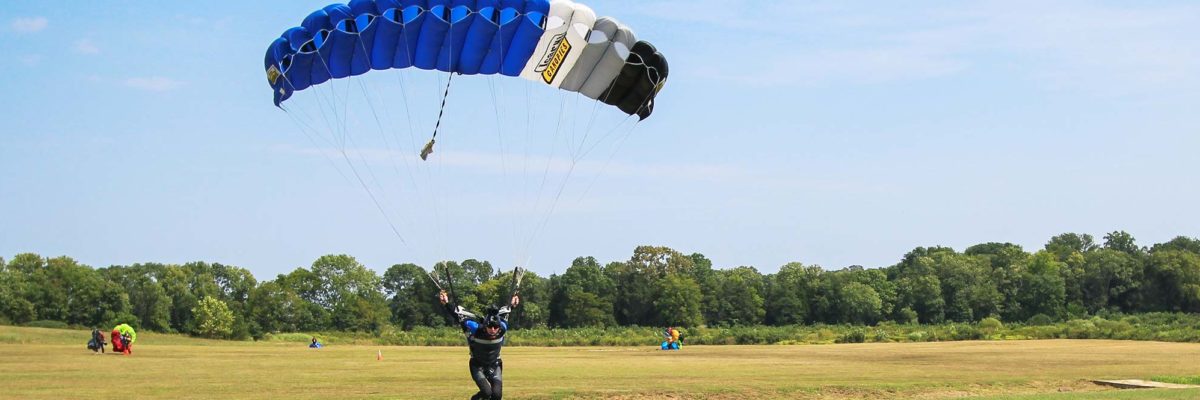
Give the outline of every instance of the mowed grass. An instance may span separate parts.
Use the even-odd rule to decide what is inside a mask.
[[[1029,341],[775,346],[693,346],[667,353],[651,346],[563,348],[511,347],[504,349],[505,399],[862,399],[951,398],[974,397],[998,400],[1075,399],[1200,399],[1200,390],[1118,390],[1092,385],[1090,379],[1146,379],[1156,376],[1200,376],[1200,344],[1090,340]],[[0,326],[0,398],[27,399],[87,398],[92,399],[168,398],[173,399],[243,398],[248,399],[466,399],[476,391],[467,374],[467,347],[330,346],[316,351],[301,344],[210,341],[172,335],[140,334],[132,356],[94,355],[84,348],[89,332]],[[377,351],[383,351],[383,360],[376,360]]]

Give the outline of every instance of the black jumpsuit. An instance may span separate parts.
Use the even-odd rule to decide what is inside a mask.
[[[451,311],[458,320],[461,327],[466,334],[471,356],[469,363],[470,373],[479,390],[470,400],[502,400],[502,361],[500,357],[500,352],[505,340],[505,335],[507,331],[507,317],[509,313],[509,307],[502,307],[497,316],[500,321],[500,331],[494,336],[488,335],[485,327],[480,322],[476,321],[473,314],[459,307]]]

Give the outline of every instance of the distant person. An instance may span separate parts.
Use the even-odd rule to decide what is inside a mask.
[[[313,337],[309,346],[307,347],[311,348],[318,349],[323,347],[321,343],[319,343],[317,338]]]
[[[673,327],[668,327],[663,331],[664,339],[661,348],[663,350],[679,350],[679,331]]]
[[[129,324],[121,324],[116,326],[111,333],[111,339],[114,352],[119,352],[125,355],[131,355],[131,349],[132,345],[136,340],[136,332]]]
[[[91,338],[88,343],[88,349],[93,351],[95,353],[104,353],[106,344],[103,333],[97,328],[94,328],[91,333]]]

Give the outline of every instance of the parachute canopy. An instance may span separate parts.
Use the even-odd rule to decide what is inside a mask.
[[[129,341],[131,344],[135,342],[137,336],[135,331],[130,325],[126,324],[120,324],[113,329],[117,331],[123,336],[127,336],[131,337]]]
[[[500,75],[519,77],[583,95],[616,107],[625,113],[644,119],[653,112],[655,98],[669,74],[666,59],[650,43],[637,39],[633,31],[613,18],[599,17],[585,5],[565,0],[353,0],[346,4],[333,4],[311,13],[297,26],[287,30],[268,47],[265,59],[266,74],[274,93],[275,106],[279,106],[295,93],[330,80],[363,74],[373,70],[412,68],[470,75]]]

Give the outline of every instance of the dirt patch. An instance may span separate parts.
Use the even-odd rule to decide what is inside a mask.
[[[709,400],[757,400],[782,398],[816,400],[860,400],[913,399],[932,400],[994,395],[1015,395],[1065,393],[1083,393],[1111,391],[1115,388],[1095,384],[1087,380],[1071,380],[1073,381],[1030,382],[1019,384],[972,385],[961,387],[915,387],[899,389],[876,389],[845,387],[828,387],[790,391],[751,391],[716,393],[652,393],[585,396],[581,398],[603,400],[681,400],[686,399]]]
[[[1092,381],[1097,384],[1114,387],[1122,389],[1162,388],[1173,389],[1185,389],[1200,388],[1200,386],[1194,385],[1179,384],[1159,382],[1135,379],[1128,380],[1098,380]]]

